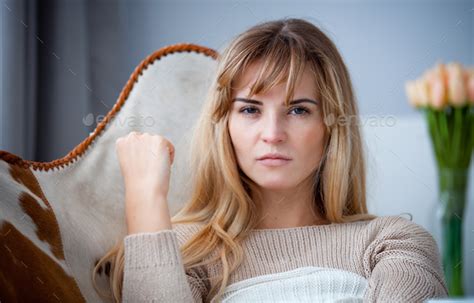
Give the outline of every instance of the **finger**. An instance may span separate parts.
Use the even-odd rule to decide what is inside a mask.
[[[173,163],[175,154],[175,150],[173,144],[167,140],[166,142],[167,144],[168,151],[170,156],[170,160],[171,164]]]
[[[173,164],[175,156],[175,152],[173,147],[171,153],[171,164]]]
[[[137,136],[143,135],[142,134],[142,133],[138,131],[132,131],[131,130],[130,135]]]
[[[130,133],[130,137],[137,141],[142,138],[143,134],[139,132],[135,131],[133,131]]]

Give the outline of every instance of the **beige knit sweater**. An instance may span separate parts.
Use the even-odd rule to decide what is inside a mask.
[[[278,275],[287,275],[297,271],[317,273],[314,268],[332,272],[342,286],[334,288],[334,292],[350,291],[364,285],[363,297],[359,300],[354,296],[351,302],[423,302],[426,298],[447,297],[447,291],[436,242],[428,231],[421,226],[401,216],[382,216],[369,221],[288,228],[254,230],[243,243],[245,254],[244,262],[231,275],[227,288],[246,284],[247,288],[252,285],[253,281],[262,277],[269,281],[274,281]],[[221,272],[221,265],[205,266],[188,270],[184,269],[179,247],[201,227],[197,224],[174,224],[172,230],[127,235],[124,240],[125,257],[123,288],[123,302],[210,302],[211,298],[206,297],[212,284],[206,277],[214,276]],[[321,276],[308,276],[304,283],[310,285],[308,289],[298,291],[311,296],[314,302],[321,302],[316,295],[328,287],[321,283]],[[281,280],[278,284],[268,284],[268,290],[272,287],[285,287]],[[350,279],[343,280],[338,273],[345,273]],[[252,293],[241,291],[243,299]],[[286,279],[290,283],[298,280]],[[336,285],[331,280],[328,285]],[[234,295],[234,302],[238,301]]]

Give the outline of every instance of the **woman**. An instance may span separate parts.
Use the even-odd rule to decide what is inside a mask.
[[[367,213],[364,156],[356,102],[347,68],[333,42],[319,29],[303,19],[285,19],[257,24],[235,38],[219,58],[216,77],[194,133],[191,152],[192,160],[193,185],[191,197],[179,213],[170,219],[167,203],[170,171],[174,156],[174,146],[163,136],[133,133],[117,140],[116,145],[126,190],[126,213],[128,236],[97,263],[94,273],[108,262],[112,264],[110,282],[113,298],[117,302],[157,301],[162,302],[242,302],[284,301],[305,302],[345,300],[363,301],[421,301],[427,298],[447,296],[447,291],[435,241],[425,229],[411,221],[399,216],[376,217]]]

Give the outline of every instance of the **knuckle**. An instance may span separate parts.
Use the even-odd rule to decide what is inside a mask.
[[[159,143],[162,144],[163,140],[163,137],[160,135],[153,135],[154,140]]]

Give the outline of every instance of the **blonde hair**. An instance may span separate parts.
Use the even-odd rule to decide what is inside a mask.
[[[219,299],[228,283],[230,274],[239,266],[244,256],[240,243],[256,225],[258,221],[255,200],[250,197],[259,193],[257,185],[240,171],[228,132],[228,123],[233,87],[237,78],[245,71],[249,64],[262,59],[262,69],[250,91],[249,96],[266,91],[286,80],[287,95],[285,101],[287,105],[294,92],[295,84],[305,66],[309,66],[313,74],[325,123],[326,139],[321,163],[312,176],[313,184],[314,207],[325,219],[335,223],[345,223],[376,218],[368,213],[366,202],[366,175],[363,145],[359,125],[358,110],[349,74],[344,62],[335,45],[323,32],[310,22],[302,19],[285,18],[255,25],[234,38],[219,57],[217,72],[197,123],[191,144],[191,158],[192,188],[190,197],[179,212],[172,219],[172,223],[201,223],[203,227],[180,247],[185,269],[218,261],[223,272],[215,278],[215,284],[210,290],[208,297]],[[93,283],[97,290],[95,275],[104,265],[109,264],[110,272],[109,281],[113,299],[120,303],[124,264],[123,243],[119,242],[96,265],[93,272]],[[342,117],[350,117],[351,123],[330,123],[328,117],[335,121]],[[215,257],[202,261],[216,252]]]

